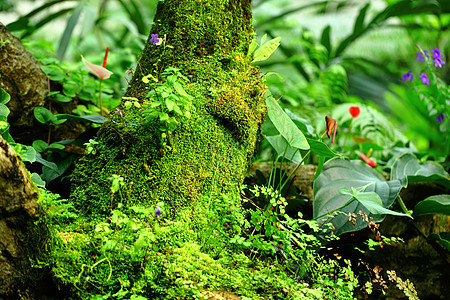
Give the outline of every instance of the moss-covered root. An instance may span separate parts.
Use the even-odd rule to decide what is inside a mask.
[[[250,1],[221,0],[179,0],[159,2],[151,34],[158,34],[161,44],[155,45],[149,41],[143,51],[133,78],[125,96],[137,98],[141,107],[120,105],[121,114],[112,115],[101,129],[95,151],[83,158],[77,166],[73,176],[72,200],[84,213],[109,211],[120,203],[127,204],[153,204],[163,201],[176,212],[177,208],[197,199],[202,195],[210,197],[226,192],[238,197],[238,185],[242,182],[258,138],[259,127],[265,115],[265,106],[261,93],[263,86],[258,67],[251,66],[251,58],[247,56],[248,46],[253,37]],[[160,118],[145,120],[141,115],[142,110],[148,109],[152,100],[145,96],[156,87],[149,78],[157,78],[160,84],[166,79],[160,74],[169,67],[175,67],[190,80],[183,87],[192,98],[191,118],[174,114],[179,124],[170,137],[170,149],[161,147]],[[121,176],[124,183],[116,193],[110,191],[112,174]]]

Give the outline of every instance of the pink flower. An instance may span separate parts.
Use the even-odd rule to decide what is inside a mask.
[[[86,61],[84,57],[81,55],[82,60],[89,70],[96,75],[101,79],[108,79],[113,73],[105,68],[106,64],[109,47],[107,47],[105,52],[105,56],[103,62],[103,66],[93,64]]]

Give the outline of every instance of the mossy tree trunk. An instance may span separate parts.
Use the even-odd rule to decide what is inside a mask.
[[[213,199],[221,193],[239,197],[238,186],[243,180],[258,140],[260,123],[264,120],[265,108],[263,96],[263,86],[258,67],[251,65],[251,57],[247,57],[248,47],[254,36],[251,20],[251,0],[174,0],[159,2],[151,34],[158,34],[161,44],[156,46],[149,39],[139,61],[125,96],[138,98],[141,107],[126,107],[123,102],[102,126],[93,152],[79,161],[73,176],[72,201],[85,213],[101,213],[109,211],[120,203],[127,205],[137,204],[150,205],[163,201],[172,213],[177,208],[202,197]],[[190,81],[184,88],[193,98],[190,118],[177,116],[179,124],[170,137],[170,149],[161,147],[161,124],[158,119],[145,120],[141,114],[151,101],[146,96],[152,88],[143,78],[150,74],[161,81],[163,71],[169,67],[176,67]],[[111,182],[110,178],[113,174],[123,177],[124,183],[119,192],[112,195],[110,191]]]

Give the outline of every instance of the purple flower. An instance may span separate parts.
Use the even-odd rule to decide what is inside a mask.
[[[441,114],[436,118],[436,122],[442,122],[443,120],[446,116],[446,115],[442,113],[443,114]]]
[[[433,61],[435,65],[435,67],[442,67],[443,63],[444,65],[445,63],[442,59],[443,57],[439,49],[437,48],[433,49],[431,49],[432,55],[433,57]]]
[[[424,56],[423,55],[424,52],[427,59],[428,58],[429,58],[428,52],[427,50],[423,50],[423,52],[422,54],[422,52],[417,52],[416,56],[416,60],[421,61],[419,62],[424,62],[425,60]]]
[[[421,73],[419,77],[422,81],[423,83],[428,85],[429,86],[430,84],[430,82],[429,78],[428,78],[426,73]]]
[[[157,206],[155,212],[155,216],[158,217],[161,215],[161,211],[159,207],[160,206]]]
[[[431,49],[432,54],[433,58],[433,59],[442,58],[442,56],[440,50],[441,49],[436,48],[435,49]]]
[[[151,34],[151,37],[150,42],[154,44],[152,45],[157,45],[155,44],[159,43],[158,34]]]
[[[444,64],[446,63],[439,58],[435,59],[434,60],[435,67],[442,67],[443,63]]]
[[[414,77],[412,74],[412,71],[410,71],[404,74],[403,75],[401,79],[403,81],[409,80],[411,83]]]

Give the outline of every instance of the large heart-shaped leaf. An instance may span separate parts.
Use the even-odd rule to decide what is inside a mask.
[[[301,155],[299,150],[294,148],[290,146],[286,140],[276,128],[272,122],[269,118],[264,121],[261,127],[261,132],[265,139],[267,140],[277,153],[278,156],[283,156],[295,163],[298,164],[302,159]]]
[[[267,110],[268,116],[280,134],[285,138],[290,147],[306,150],[308,150],[310,147],[304,135],[279,105],[275,99],[270,95],[266,99]]]
[[[391,179],[401,179],[406,178],[405,187],[406,187],[408,183],[425,182],[432,182],[443,186],[450,189],[450,180],[448,177],[448,173],[444,170],[442,166],[437,163],[432,161],[428,161],[422,164],[420,164],[416,157],[410,153],[404,153],[396,159],[392,167],[391,172]]]
[[[382,207],[387,209],[391,206],[404,184],[404,180],[399,179],[388,181],[382,176],[374,170],[359,160],[351,161],[338,158],[334,158],[325,163],[322,172],[314,183],[314,202],[313,207],[314,218],[318,218],[318,224],[321,226],[331,221],[335,229],[333,230],[336,235],[351,231],[359,230],[366,227],[368,223],[358,216],[354,226],[349,220],[349,213],[357,213],[362,210],[369,218],[372,217],[375,222],[379,222],[384,219],[384,215],[371,213],[361,202],[355,201],[351,201],[354,195],[346,194],[342,194],[338,191],[344,187],[351,191],[352,187],[360,192],[375,192],[381,200]],[[333,212],[332,216],[326,215]],[[338,210],[343,213],[337,213]]]
[[[428,215],[433,214],[439,214],[450,215],[450,195],[443,194],[441,195],[436,195],[428,197],[415,205],[414,210],[414,216]]]

